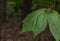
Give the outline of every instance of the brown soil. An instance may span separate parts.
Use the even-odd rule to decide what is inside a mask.
[[[55,41],[55,40],[51,34],[48,28],[45,29],[42,33],[37,36],[35,40],[34,39],[33,33],[32,32],[28,32],[21,34],[21,32],[20,23],[16,21],[12,21],[14,22],[5,22],[0,24],[1,30],[1,41]]]

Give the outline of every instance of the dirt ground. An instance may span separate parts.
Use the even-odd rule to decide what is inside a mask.
[[[47,28],[40,34],[34,39],[34,36],[32,32],[28,32],[21,34],[21,24],[20,23],[16,21],[11,21],[13,22],[6,22],[0,23],[1,33],[1,41],[55,41],[55,40],[51,34],[48,28]],[[48,29],[48,30],[47,31],[47,29]]]

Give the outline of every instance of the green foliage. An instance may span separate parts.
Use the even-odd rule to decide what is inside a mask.
[[[38,10],[34,12],[33,12],[26,17],[23,21],[23,27],[22,32],[33,31],[35,36],[39,33],[44,30],[46,25],[47,25],[47,16],[44,11],[46,10],[44,9],[40,9]]]
[[[59,14],[55,11],[52,12],[52,13],[48,15],[49,27],[51,32],[56,40],[57,41],[59,41],[60,39],[60,18]]]
[[[49,23],[49,27],[51,32],[56,40],[57,41],[59,41],[60,39],[60,17],[59,13],[53,10],[49,13],[45,11],[48,9],[40,9],[36,11],[29,14],[23,21],[23,25],[22,32],[33,31],[34,35],[35,38],[36,36],[37,35],[43,31],[46,27]]]
[[[40,13],[42,14],[38,15],[32,23],[33,27],[32,25],[32,30],[34,34],[35,38],[36,36],[37,35],[43,31],[47,25],[47,15],[44,13]]]
[[[6,20],[9,21],[16,20],[20,21],[20,16],[22,11],[20,7],[22,7],[23,1],[24,0],[16,0],[18,1],[14,0],[7,0],[6,3]]]

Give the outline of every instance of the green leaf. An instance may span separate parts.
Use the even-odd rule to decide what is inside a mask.
[[[56,40],[57,41],[59,41],[60,39],[60,21],[59,14],[55,11],[54,11],[48,15],[48,17],[49,27],[52,34]]]
[[[40,9],[36,11],[29,14],[23,21],[23,25],[22,32],[33,31],[33,32],[35,36],[45,29],[45,27],[47,24],[47,14],[45,12],[46,9]]]
[[[35,20],[33,21],[33,25],[32,30],[34,34],[35,38],[36,36],[37,35],[40,33],[46,28],[47,24],[47,14],[42,14],[38,16],[37,16]]]

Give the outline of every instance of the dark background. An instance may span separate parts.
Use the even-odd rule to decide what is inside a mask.
[[[53,3],[53,8],[51,9],[53,9],[60,13],[60,0],[1,0],[0,3],[0,32],[1,36],[0,37],[0,41],[55,41],[55,40],[51,33],[50,32],[48,27],[50,26],[47,26],[45,30],[41,33],[34,39],[34,36],[32,32],[29,32],[23,33],[21,35],[22,25],[21,21],[30,13],[34,11],[39,9],[40,8],[51,8]]]

